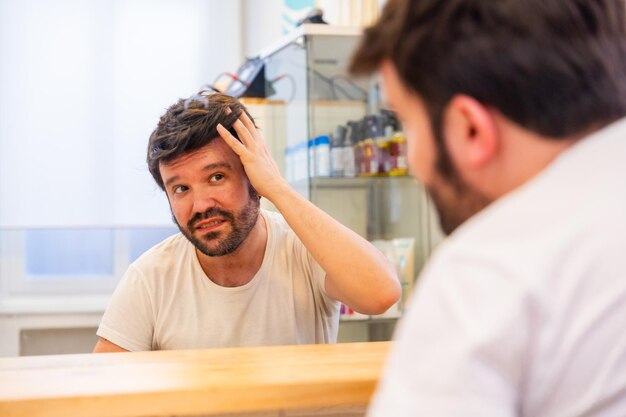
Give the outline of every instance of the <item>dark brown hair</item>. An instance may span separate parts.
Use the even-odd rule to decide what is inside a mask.
[[[232,125],[244,111],[254,124],[254,121],[244,106],[237,99],[221,93],[203,93],[187,99],[180,99],[176,104],[172,105],[160,119],[157,126],[150,136],[147,152],[147,161],[150,172],[160,188],[164,190],[164,184],[158,167],[161,162],[168,163],[184,155],[195,151],[205,146],[219,136],[216,125],[221,124],[226,128],[237,138],[238,137]]]
[[[486,105],[495,107],[511,120],[532,131],[549,137],[560,138],[581,134],[626,115],[626,17],[625,0],[388,0],[380,19],[375,25],[367,29],[350,64],[350,73],[357,75],[369,74],[377,70],[383,61],[388,60],[395,66],[403,83],[423,100],[431,118],[432,126],[440,141],[440,121],[443,110],[453,95],[466,94]]]

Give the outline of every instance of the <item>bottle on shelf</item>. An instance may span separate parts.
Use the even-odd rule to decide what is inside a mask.
[[[374,176],[378,175],[379,165],[379,151],[375,140],[376,130],[376,116],[366,116],[362,121],[362,127],[364,134],[363,139],[360,144],[361,148],[361,167],[359,175],[364,176]]]
[[[399,128],[399,122],[393,113],[383,109],[380,114],[374,114],[366,116],[356,121],[347,121],[345,125],[337,125],[334,132],[327,135],[318,136],[305,143],[308,148],[308,159],[309,177],[346,177],[363,176],[367,177],[378,176],[401,176],[408,175],[407,152],[407,139]]]
[[[407,139],[399,126],[399,122],[393,113],[386,113],[389,131],[391,131],[390,144],[390,170],[389,175],[394,176],[404,176],[409,175],[407,156],[408,152],[407,145]]]
[[[330,175],[333,177],[343,177],[345,173],[344,149],[344,145],[347,131],[346,127],[342,125],[338,125],[335,131],[331,136],[330,147]]]
[[[378,175],[385,176],[389,174],[391,168],[390,163],[390,140],[386,137],[384,128],[386,119],[385,115],[377,115],[373,117],[374,123],[374,131],[377,150],[378,170]]]
[[[343,166],[344,170],[343,175],[346,177],[355,177],[357,173],[356,165],[356,161],[355,148],[357,141],[357,132],[355,129],[355,122],[348,122],[347,124],[348,128],[344,138],[343,147],[342,146],[343,152],[342,154],[343,158]]]
[[[363,134],[364,130],[363,127],[364,123],[364,119],[355,122],[353,129],[354,129],[354,147],[356,170],[356,175],[361,176],[365,174],[368,170],[365,157],[364,150],[364,141],[365,139]]]
[[[315,168],[316,168],[315,142],[315,138],[312,138],[307,141],[307,148],[306,153],[308,156],[308,178],[312,178],[316,176]]]
[[[395,131],[391,139],[390,152],[392,156],[392,165],[390,175],[395,176],[404,176],[409,174],[407,156],[407,139],[402,131]]]
[[[315,138],[314,143],[315,166],[314,173],[314,177],[329,177],[331,173],[330,146],[330,139],[328,135],[322,135]]]

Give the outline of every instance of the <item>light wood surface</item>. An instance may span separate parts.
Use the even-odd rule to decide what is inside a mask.
[[[368,403],[377,382],[391,342],[351,343],[331,345],[312,345],[196,350],[0,358],[0,417],[33,417],[44,416],[83,417],[204,415],[344,406],[363,406]]]

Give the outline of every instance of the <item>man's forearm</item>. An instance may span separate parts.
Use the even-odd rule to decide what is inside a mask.
[[[400,295],[400,287],[394,266],[386,259],[384,255],[369,242],[336,220],[299,194],[295,190],[285,183],[270,201],[275,205],[290,226],[316,260],[326,272],[326,289],[330,296],[343,302],[357,311],[367,314],[381,314],[397,301]]]

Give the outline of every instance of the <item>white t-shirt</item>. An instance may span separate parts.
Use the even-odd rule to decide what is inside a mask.
[[[369,413],[369,417],[442,416],[529,416],[536,417],[605,416],[626,417],[626,119],[622,119],[574,145],[529,182],[493,204],[465,223],[440,246],[422,275],[418,289],[411,299],[408,312],[399,325],[389,359]]]
[[[336,342],[339,317],[339,303],[328,296],[324,290],[325,273],[289,227],[280,214],[262,210],[267,225],[268,237],[263,262],[255,277],[246,285],[230,288],[219,286],[207,278],[200,265],[193,245],[180,233],[169,238],[149,250],[131,265],[115,291],[97,332],[100,336],[130,351],[270,345],[328,343]]]

